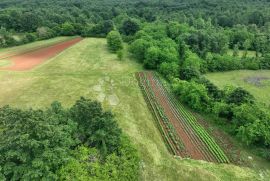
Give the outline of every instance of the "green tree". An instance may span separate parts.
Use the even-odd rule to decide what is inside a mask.
[[[0,159],[1,171],[7,180],[54,180],[58,177],[55,172],[70,159],[70,148],[76,144],[72,136],[76,128],[76,124],[68,118],[66,112],[64,111],[59,103],[54,103],[51,108],[45,111],[39,110],[34,110],[30,109],[25,111],[8,107],[8,106],[0,109],[0,125],[4,129],[0,131],[0,152],[1,156]]]
[[[232,104],[240,105],[244,103],[253,103],[255,99],[254,100],[254,96],[249,93],[249,92],[244,89],[240,87],[239,87],[235,89],[227,95],[226,100],[227,103]]]
[[[178,78],[179,76],[179,65],[175,62],[167,63],[169,62],[165,62],[161,63],[161,64],[159,68],[159,72],[169,80],[172,80],[174,78]]]
[[[134,41],[130,46],[129,50],[135,57],[135,58],[141,62],[143,62],[145,58],[147,49],[152,45],[151,42],[148,41],[143,39],[138,39]]]
[[[148,49],[147,49],[144,62],[144,67],[148,69],[157,69],[158,65],[160,64],[162,60],[161,61],[160,56],[161,50],[157,47],[153,46]]]
[[[103,112],[102,108],[100,103],[83,98],[79,99],[81,100],[76,101],[75,105],[70,110],[73,120],[77,122],[79,127],[78,132],[79,137],[82,142],[89,146],[98,148],[101,152],[103,156],[104,156],[117,150],[119,144],[121,133],[121,129],[119,129],[118,125],[111,112]]]
[[[123,49],[123,42],[121,36],[119,32],[114,30],[115,31],[111,31],[107,36],[107,42],[108,46],[111,51],[116,52],[122,49]]]
[[[117,52],[117,56],[119,60],[123,60],[124,54],[123,50],[118,50]]]
[[[140,26],[137,20],[132,19],[128,18],[130,19],[125,20],[120,28],[120,32],[125,35],[127,36],[131,36],[135,35],[136,32],[140,30]]]
[[[61,31],[62,35],[68,36],[73,35],[74,35],[75,30],[74,27],[71,23],[67,22],[65,22],[65,23],[61,25]]]
[[[210,108],[211,104],[211,100],[208,95],[205,86],[202,85],[192,81],[193,82],[182,81],[178,80],[173,83],[173,90],[174,92],[180,99],[182,101],[188,105],[192,108],[198,111],[203,111],[205,112]]]
[[[200,74],[200,71],[202,63],[201,59],[194,53],[187,51],[186,53],[186,57],[181,66],[180,73],[180,78],[184,80],[190,80],[194,78],[199,78]]]

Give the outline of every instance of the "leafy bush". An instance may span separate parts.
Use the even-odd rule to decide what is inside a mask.
[[[229,93],[226,98],[226,102],[230,104],[235,104],[240,105],[244,103],[252,103],[256,100],[255,99],[249,92],[244,89],[240,87],[239,87],[237,88],[236,88]]]
[[[116,52],[119,50],[123,49],[123,43],[120,33],[117,31],[111,31],[107,36],[107,42],[108,46],[111,51]]]
[[[176,80],[173,84],[173,90],[175,94],[179,97],[181,101],[185,103],[190,107],[198,111],[204,111],[208,110],[211,105],[211,101],[207,94],[207,90],[206,90],[205,86],[202,85],[192,81],[193,82],[191,82]]]

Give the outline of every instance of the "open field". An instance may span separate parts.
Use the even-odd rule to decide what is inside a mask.
[[[25,108],[29,107],[42,108],[48,106],[52,101],[57,100],[63,103],[64,106],[71,106],[80,96],[100,100],[106,109],[110,109],[115,113],[121,127],[125,133],[129,136],[136,146],[142,159],[141,166],[142,171],[140,180],[185,180],[192,181],[205,180],[209,181],[214,180],[263,180],[267,180],[267,174],[265,170],[243,168],[229,164],[218,164],[187,159],[182,160],[175,158],[170,154],[165,145],[153,118],[147,107],[142,94],[135,77],[134,73],[143,70],[141,65],[129,59],[127,53],[126,54],[123,61],[118,61],[116,55],[110,53],[107,49],[105,39],[99,39],[89,38],[82,41],[57,55],[40,66],[29,71],[20,72],[8,71],[0,71],[0,102],[1,106],[8,104],[13,106]]]
[[[260,102],[270,105],[270,71],[268,70],[260,70],[256,71],[248,70],[240,70],[238,71],[234,71],[215,73],[210,73],[205,75],[208,79],[212,81],[213,83],[222,88],[228,85],[238,86],[242,87],[246,89],[257,98]]]

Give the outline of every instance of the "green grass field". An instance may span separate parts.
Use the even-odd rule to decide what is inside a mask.
[[[254,51],[247,51],[247,57],[256,57],[256,52]],[[243,57],[243,56],[245,52],[244,50],[239,50],[239,54],[238,55],[239,57]],[[234,51],[230,49],[230,51],[229,49],[227,53],[229,54],[227,55],[231,55],[232,56]]]
[[[240,70],[238,71],[233,71],[216,73],[212,73],[206,74],[206,77],[219,87],[222,88],[228,85],[238,86],[242,87],[246,89],[257,98],[260,102],[270,105],[270,70],[260,70],[256,71],[248,70]]]
[[[142,66],[129,59],[126,53],[123,61],[117,60],[117,56],[111,53],[107,49],[105,39],[100,39],[88,38],[61,53],[44,64],[28,72],[22,72],[0,71],[0,106],[8,104],[17,107],[25,108],[29,107],[42,108],[50,105],[52,101],[57,100],[62,102],[64,106],[70,106],[81,96],[98,100],[102,102],[104,107],[114,112],[122,129],[130,138],[138,149],[142,159],[141,166],[141,176],[140,180],[164,180],[168,181],[183,180],[193,181],[203,180],[207,181],[216,180],[226,180],[231,181],[244,180],[267,180],[268,172],[224,164],[217,164],[186,159],[182,160],[173,157],[167,150],[163,142],[159,132],[145,102],[134,75],[135,72],[142,71]]]

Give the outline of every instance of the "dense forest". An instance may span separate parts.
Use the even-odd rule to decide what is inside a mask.
[[[168,80],[176,96],[189,107],[196,111],[211,115],[216,118],[218,124],[224,125],[224,129],[243,143],[250,146],[255,146],[258,154],[270,160],[270,115],[269,106],[259,102],[246,90],[240,87],[229,86],[224,89],[220,89],[204,77],[204,73],[234,70],[247,69],[251,70],[270,69],[270,0],[166,0],[162,1],[138,0],[131,1],[119,0],[56,0],[41,1],[37,0],[1,0],[0,5],[0,47],[7,47],[59,36],[107,37],[109,47],[121,60],[122,54],[123,42],[127,42],[131,55],[147,69],[156,70]],[[66,176],[75,176],[82,177],[91,175],[100,179],[100,174],[104,177],[112,172],[107,166],[124,161],[128,166],[125,171],[127,175],[130,170],[136,177],[139,161],[135,159],[130,162],[131,156],[126,154],[136,154],[129,142],[119,131],[111,113],[103,113],[99,104],[82,98],[71,108],[67,110],[55,103],[47,110],[30,110],[24,111],[7,107],[0,109],[1,124],[8,128],[7,133],[1,136],[0,154],[5,156],[0,159],[1,166],[4,162],[4,176],[9,179],[25,178],[38,179],[40,175],[20,168],[17,164],[26,159],[28,164],[35,164],[40,173],[48,175],[52,178]],[[113,122],[114,127],[104,131],[96,130],[96,125],[87,126],[82,122],[83,116],[89,116],[83,109],[97,110],[91,106],[97,106],[101,116],[100,120],[107,120]],[[29,135],[40,137],[38,143],[34,138],[24,137],[26,129],[34,126],[44,132],[44,136],[51,137],[50,133],[45,130],[51,128],[56,129],[58,138],[50,143],[42,142],[42,137],[34,132]],[[11,143],[21,142],[21,148],[30,149],[34,156],[39,154],[39,145],[45,146],[49,144],[48,153],[44,153],[42,158],[30,157],[26,154],[19,153]],[[61,161],[48,166],[53,170],[40,170],[45,168],[48,159],[54,160],[55,156]],[[52,120],[45,125],[34,125],[34,120],[44,122],[44,116]],[[17,122],[22,128],[14,127],[11,121],[13,116],[20,118]],[[84,163],[84,153],[93,155],[90,163]],[[8,137],[16,131],[22,136],[21,141],[16,137]],[[50,155],[51,150],[64,150],[58,155]],[[85,171],[89,164],[95,164],[95,170]],[[106,140],[108,134],[115,134],[114,140]],[[115,178],[120,180],[126,175],[116,174]],[[119,163],[114,170],[123,169]],[[79,170],[70,172],[71,167]],[[98,137],[105,140],[94,140]],[[58,145],[62,140],[64,145]],[[131,149],[130,153],[125,149]],[[26,126],[22,123],[26,121]],[[28,169],[26,164],[24,169]]]

